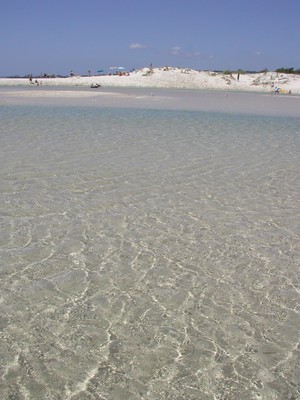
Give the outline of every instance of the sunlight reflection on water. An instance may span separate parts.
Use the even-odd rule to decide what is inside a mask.
[[[295,216],[299,214],[299,119],[181,111],[67,107],[6,106],[1,108],[1,235],[1,338],[2,380],[0,391],[2,398],[109,399],[278,399],[299,398],[300,384],[297,372],[299,337],[299,274],[296,266],[299,259],[299,225]]]

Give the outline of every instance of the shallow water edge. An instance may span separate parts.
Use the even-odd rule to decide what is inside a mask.
[[[273,94],[209,91],[177,89],[159,89],[153,88],[149,89],[127,88],[104,88],[94,89],[78,87],[73,88],[65,87],[30,87],[26,88],[22,87],[0,87],[0,105],[10,104],[31,105],[71,105],[101,107],[134,108],[186,110],[230,113],[237,114],[243,114],[299,117],[300,103],[300,96],[290,95],[277,95]]]

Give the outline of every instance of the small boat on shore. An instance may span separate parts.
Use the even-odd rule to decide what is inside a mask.
[[[94,88],[98,88],[102,86],[99,84],[93,84],[89,87]]]

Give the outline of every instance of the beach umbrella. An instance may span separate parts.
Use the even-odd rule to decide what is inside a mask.
[[[126,68],[122,67],[117,67],[117,70],[122,71],[122,70],[126,70]]]
[[[119,68],[115,66],[113,66],[108,68],[111,70],[113,70]]]
[[[97,73],[103,73],[105,71],[103,70],[98,70]]]

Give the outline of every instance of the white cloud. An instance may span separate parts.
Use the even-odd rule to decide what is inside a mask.
[[[198,58],[203,57],[203,54],[201,52],[197,51],[187,51],[178,46],[173,46],[170,51],[171,51],[171,54],[175,56],[181,56],[187,58]]]
[[[146,47],[145,45],[138,43],[133,43],[128,47],[131,49],[142,49]]]
[[[180,55],[181,53],[181,48],[178,46],[173,46],[171,49],[172,56],[173,55]]]

